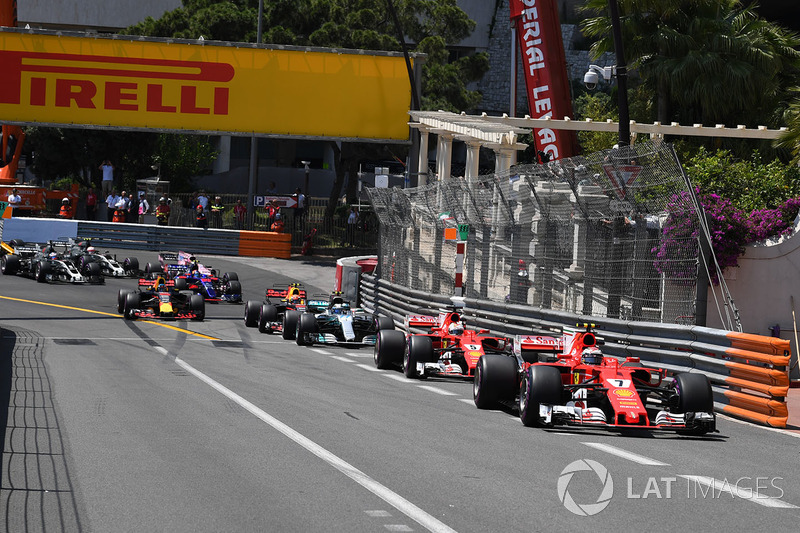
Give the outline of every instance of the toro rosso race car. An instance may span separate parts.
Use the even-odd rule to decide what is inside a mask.
[[[264,302],[248,301],[245,306],[244,319],[246,327],[258,327],[259,332],[266,333],[283,332],[283,318],[288,309],[301,313],[307,311],[307,293],[300,283],[292,283],[286,289],[275,288],[267,289]]]
[[[315,343],[330,344],[352,344],[375,345],[377,331],[381,326],[388,327],[392,320],[385,317],[378,320],[361,308],[351,308],[350,303],[337,292],[330,296],[330,300],[311,300],[307,303],[306,312],[302,313],[295,310],[286,310],[283,319],[282,332],[284,339],[290,340],[294,339],[298,345],[311,345]]]
[[[399,331],[386,330],[382,328],[378,335],[374,353],[374,360],[377,368],[387,368],[394,364],[401,364],[406,377],[423,379],[433,375],[465,378],[472,377],[479,360],[487,353],[509,353],[511,348],[511,338],[491,336],[488,330],[475,331],[464,327],[464,322],[458,312],[450,311],[435,316],[413,315],[406,316],[405,328],[430,328],[430,333],[406,335]]]
[[[101,273],[107,277],[139,277],[141,273],[139,266],[138,258],[132,257],[126,257],[121,263],[117,260],[116,256],[107,251],[101,254],[87,239],[73,244],[69,250],[69,257],[74,264],[79,268],[82,273],[87,273],[90,269],[90,264],[95,263],[99,265]]]
[[[544,336],[518,336],[515,340],[512,354],[490,354],[481,359],[476,370],[473,385],[474,404],[481,409],[491,408],[498,402],[517,404],[520,418],[525,426],[573,425],[625,429],[663,429],[698,435],[716,431],[711,387],[706,375],[685,373],[675,375],[672,380],[667,379],[666,370],[643,367],[638,358],[629,357],[622,361],[604,355],[598,347],[600,343],[589,325],[584,325],[585,329],[567,333],[560,339]]]
[[[147,279],[139,279],[139,290],[131,290],[123,289],[118,292],[118,312],[123,314],[125,319],[132,320],[138,318],[158,318],[175,320],[180,319],[203,320],[205,313],[205,304],[202,295],[178,290],[175,286],[174,280],[167,280],[160,276],[153,280]]]
[[[162,274],[175,281],[175,287],[180,290],[189,290],[204,297],[205,301],[218,302],[241,303],[242,299],[242,288],[236,272],[225,273],[219,278],[216,271],[202,264],[192,255],[185,252],[172,253],[168,252],[163,252],[159,255],[160,267],[148,262],[146,266],[146,272],[151,275]]]
[[[83,274],[79,270],[70,260],[56,250],[56,246],[60,244],[66,249],[68,243],[51,241],[46,244],[26,243],[18,239],[14,239],[8,243],[3,242],[0,246],[4,254],[0,260],[0,270],[6,275],[21,274],[36,279],[39,283],[54,282],[61,282],[77,284],[90,283],[103,283],[104,279],[99,265],[90,265]]]

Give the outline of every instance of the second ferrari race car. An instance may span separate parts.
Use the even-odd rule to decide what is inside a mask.
[[[343,298],[339,291],[331,295],[328,301],[322,300],[310,300],[304,313],[294,310],[287,310],[284,315],[282,329],[283,338],[289,340],[294,339],[298,345],[311,345],[315,343],[330,344],[350,344],[371,345],[375,344],[378,329],[394,327],[393,321],[385,316],[377,318],[360,308],[352,308],[349,302]]]
[[[217,271],[202,264],[192,255],[185,252],[172,253],[168,252],[160,252],[159,257],[160,266],[149,263],[146,266],[145,272],[150,275],[163,275],[175,281],[175,287],[181,290],[189,290],[204,297],[205,301],[218,302],[241,303],[242,299],[242,288],[238,278],[238,274],[234,272],[226,272],[219,278]]]
[[[104,279],[99,265],[89,266],[83,274],[68,257],[56,250],[60,244],[65,251],[69,244],[61,241],[50,241],[46,244],[27,243],[18,239],[14,239],[7,243],[3,242],[1,246],[4,254],[0,260],[0,269],[4,274],[11,275],[18,273],[36,279],[39,283],[54,282],[61,282],[77,284],[90,283],[103,283]]]
[[[473,382],[474,403],[479,409],[491,408],[499,402],[517,404],[521,421],[527,426],[571,425],[627,429],[665,429],[697,435],[715,431],[716,424],[711,386],[705,374],[680,373],[668,380],[666,370],[644,367],[636,356],[621,360],[603,355],[591,325],[584,325],[584,329],[568,332],[560,339],[544,336],[516,336],[512,355],[489,354],[480,360]]]
[[[266,333],[283,332],[283,318],[288,309],[302,313],[307,310],[307,293],[300,283],[292,283],[286,288],[272,288],[266,290],[265,300],[261,302],[250,300],[246,302],[244,313],[244,322],[247,327],[258,327],[259,332]]]
[[[159,276],[155,279],[139,279],[139,290],[120,289],[118,293],[118,304],[117,311],[123,314],[124,318],[130,320],[138,318],[158,318],[175,320],[180,319],[203,320],[205,316],[205,303],[202,295],[179,290],[175,286],[175,282]]]
[[[485,354],[511,352],[511,339],[489,335],[489,330],[476,331],[464,328],[464,321],[457,311],[442,312],[438,316],[418,315],[408,315],[405,321],[407,330],[413,327],[430,328],[429,333],[418,334],[410,333],[406,335],[399,331],[381,330],[378,334],[374,352],[374,360],[377,368],[388,368],[394,364],[401,364],[406,377],[423,379],[433,375],[467,378],[473,376],[477,363]]]

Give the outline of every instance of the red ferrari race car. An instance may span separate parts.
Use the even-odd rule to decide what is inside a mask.
[[[401,364],[406,377],[423,379],[435,375],[453,377],[468,378],[473,376],[479,360],[487,353],[500,354],[511,350],[511,339],[488,335],[488,330],[475,331],[464,327],[464,322],[457,311],[442,312],[438,316],[410,315],[405,318],[405,328],[430,328],[430,332],[422,334],[406,334],[397,330],[380,328],[374,351],[374,360],[377,367],[384,369],[396,364]]]
[[[283,318],[287,310],[293,310],[301,313],[306,311],[307,305],[307,293],[300,283],[291,283],[286,289],[272,288],[266,290],[265,300],[261,302],[248,300],[245,305],[244,316],[244,322],[247,327],[258,327],[259,331],[263,333],[283,332]],[[292,328],[292,335],[296,324],[296,318]]]
[[[139,279],[139,290],[120,289],[118,293],[118,312],[123,314],[124,318],[130,320],[138,318],[158,318],[174,320],[179,319],[203,320],[205,316],[205,303],[202,295],[178,290],[175,286],[175,280],[166,280],[160,276],[155,279]]]
[[[621,362],[617,358],[604,356],[597,346],[601,344],[590,325],[584,325],[584,329],[565,333],[561,339],[544,336],[516,336],[512,354],[488,354],[479,361],[473,383],[474,404],[481,409],[492,408],[499,402],[517,404],[520,418],[525,426],[577,425],[621,429],[629,428],[674,430],[690,434],[699,435],[716,431],[711,386],[705,374],[680,373],[668,380],[666,370],[643,367],[638,358],[630,357]]]

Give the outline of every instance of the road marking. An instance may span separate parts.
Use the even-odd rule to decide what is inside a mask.
[[[356,362],[351,359],[349,359],[345,357],[333,355],[332,354],[331,358],[339,361],[350,363],[354,363]]]
[[[368,516],[377,518],[384,517],[391,517],[391,515],[388,511],[382,510],[368,510],[364,512],[368,515]]]
[[[167,349],[160,346],[155,346],[154,349],[163,355],[167,356],[168,354],[169,356],[169,352]]]
[[[332,352],[321,349],[317,349],[313,348],[309,350],[311,351],[321,355],[332,355]]]
[[[4,299],[8,300],[66,309],[79,311],[87,313],[113,317],[121,319],[125,318],[118,314],[110,313],[88,309],[44,302],[16,298],[4,296],[0,296],[0,299]],[[209,340],[220,340],[219,338],[198,333],[159,322],[147,320],[136,320],[140,323],[146,323],[185,333]]]
[[[683,478],[705,486],[714,491],[724,492],[766,507],[779,508],[797,509],[797,506],[779,499],[762,495],[756,491],[749,488],[738,487],[738,484],[731,485],[727,480],[721,481],[710,477],[690,475],[679,475]]]
[[[437,387],[426,385],[418,385],[418,388],[424,389],[441,395],[450,396],[455,396],[458,394]]]
[[[583,444],[588,446],[637,463],[642,465],[653,466],[671,466],[668,464],[631,452],[605,444],[590,442],[583,442]]]
[[[385,377],[407,384],[412,382],[407,378],[403,376],[398,375],[395,373],[387,373],[386,372]]]
[[[461,398],[461,399],[457,400],[459,401],[467,404],[474,405],[474,400]]]
[[[360,352],[347,352],[344,354],[351,357],[360,358],[372,358],[373,354],[372,353]]]
[[[374,372],[381,372],[381,370],[373,366],[365,364],[361,363],[363,364],[358,364],[354,365],[356,366],[363,369]]]
[[[255,405],[180,359],[176,357],[175,363],[226,397],[235,402],[255,416],[291,440],[327,463],[393,507],[432,532],[455,533],[453,529],[404,498],[378,482],[342,459],[264,411]]]

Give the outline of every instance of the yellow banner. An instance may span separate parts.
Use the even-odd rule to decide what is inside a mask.
[[[136,37],[103,38],[64,36],[34,33],[0,32],[0,119],[12,122],[107,126],[133,128],[351,138],[407,140],[409,136],[407,124],[411,93],[403,57],[331,52],[244,48],[214,44],[185,44],[131,40]]]

